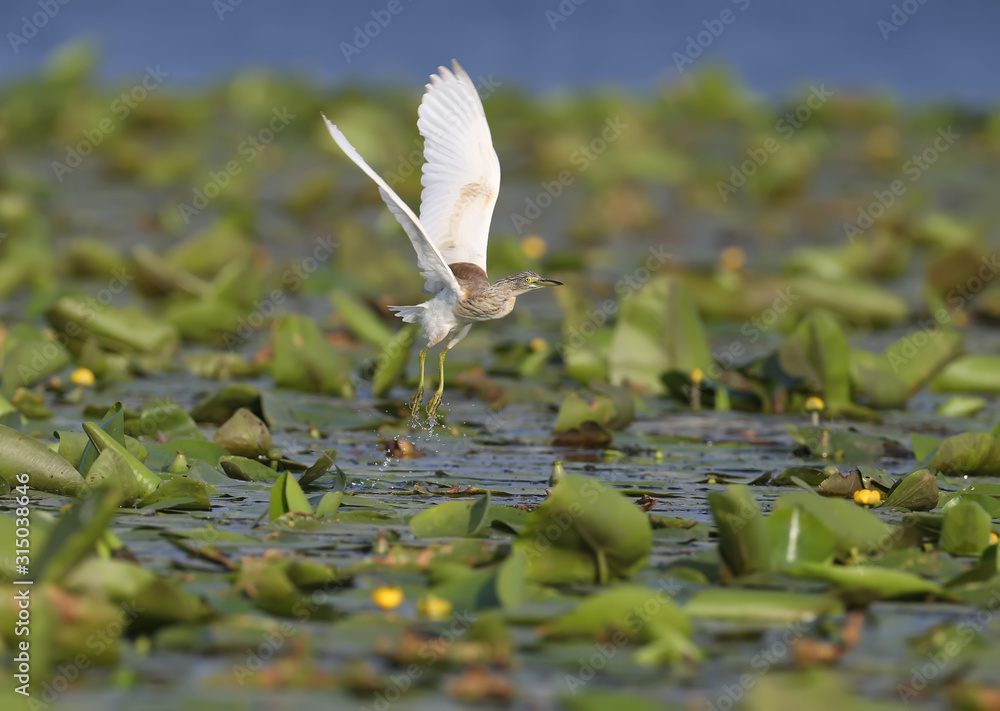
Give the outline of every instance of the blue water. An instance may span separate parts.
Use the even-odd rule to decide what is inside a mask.
[[[715,62],[726,65],[756,92],[779,97],[818,81],[839,91],[888,91],[908,102],[954,100],[986,107],[999,103],[1000,74],[997,70],[996,34],[1000,24],[1000,4],[992,0],[842,0],[838,2],[775,0],[626,0],[619,2],[595,0],[506,0],[502,2],[444,0],[298,1],[230,0],[67,0],[4,0],[0,5],[0,81],[32,71],[61,43],[85,36],[95,38],[102,49],[101,77],[120,83],[143,75],[146,64],[160,65],[176,86],[204,84],[250,66],[300,73],[328,85],[351,78],[421,84],[438,65],[457,56],[472,76],[483,75],[543,92],[612,85],[643,92],[688,78],[693,70]],[[694,61],[678,70],[679,55]],[[702,47],[688,43],[701,32]]]

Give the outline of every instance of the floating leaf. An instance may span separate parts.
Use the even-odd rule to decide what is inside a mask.
[[[93,553],[99,541],[106,535],[110,521],[120,502],[118,492],[112,489],[95,490],[90,496],[78,499],[61,515],[38,556],[33,562],[31,571],[34,580],[57,582],[63,579],[69,570]]]
[[[393,333],[382,319],[378,317],[372,309],[360,299],[345,289],[334,289],[330,296],[338,316],[353,336],[374,346],[380,347],[388,343],[393,337]]]
[[[159,470],[167,468],[175,459],[178,452],[184,452],[188,461],[201,460],[214,467],[219,465],[222,458],[231,455],[225,448],[215,443],[204,440],[175,440],[162,444],[152,444],[147,447],[148,455],[145,463],[151,468]]]
[[[555,486],[546,501],[536,508],[527,519],[514,548],[524,554],[527,565],[527,579],[555,584],[577,582],[605,582],[635,573],[645,565],[652,548],[652,530],[647,516],[628,499],[618,492],[598,481],[580,476],[568,475]]]
[[[85,431],[100,453],[109,448],[116,450],[128,464],[138,484],[139,493],[143,496],[151,494],[161,484],[161,479],[133,455],[127,449],[110,435],[93,423],[85,422],[83,426]]]
[[[828,409],[850,403],[849,349],[847,341],[838,323],[828,311],[818,309],[807,315],[799,324],[791,336],[779,346],[775,356],[782,370],[791,377],[801,379],[810,390],[823,393]]]
[[[312,513],[313,509],[298,483],[290,473],[286,472],[281,474],[272,486],[270,497],[269,519],[273,521],[287,512]]]
[[[553,433],[559,435],[575,429],[579,431],[584,423],[591,423],[611,429],[618,429],[628,424],[631,420],[631,402],[628,411],[623,413],[620,409],[621,405],[609,396],[601,394],[596,394],[585,396],[575,391],[570,391],[564,399],[560,407]]]
[[[970,417],[986,408],[988,403],[984,398],[972,395],[954,395],[937,408],[937,414],[946,417]]]
[[[828,496],[834,496],[849,497],[853,496],[854,492],[863,488],[860,472],[859,470],[851,470],[845,473],[837,471],[831,474],[818,486],[818,493]]]
[[[298,482],[300,486],[307,486],[326,474],[331,468],[335,466],[336,450],[327,450],[324,454],[299,477]]]
[[[931,458],[923,463],[928,468],[947,475],[988,476],[1000,476],[1000,441],[993,434],[985,432],[967,432],[944,439]]]
[[[160,510],[167,508],[182,510],[210,511],[212,507],[208,496],[209,490],[204,482],[181,476],[168,476],[158,488],[139,502],[139,507]]]
[[[443,537],[455,536],[459,537],[479,535],[488,520],[490,496],[489,492],[473,501],[457,501],[444,503],[418,513],[410,520],[410,527],[414,535],[418,538]]]
[[[938,548],[954,555],[978,555],[990,544],[991,516],[977,502],[969,500],[961,500],[945,510],[938,542]]]
[[[729,486],[724,492],[712,492],[708,494],[708,503],[718,530],[720,556],[730,574],[737,577],[771,569],[771,545],[767,526],[758,504],[750,488],[743,485]]]
[[[140,480],[133,471],[129,463],[116,449],[106,448],[96,459],[88,472],[86,479],[87,485],[91,487],[105,487],[117,490],[122,506],[133,506],[143,495],[141,489]]]
[[[970,354],[959,357],[949,363],[934,379],[930,385],[933,390],[939,392],[947,392],[970,393],[979,395],[1000,393],[1000,357],[993,355]]]
[[[775,511],[792,506],[799,507],[816,517],[836,539],[838,558],[845,558],[859,553],[864,554],[880,551],[893,537],[895,530],[873,514],[844,499],[826,498],[810,492],[791,492],[781,496],[774,504]]]
[[[233,479],[245,481],[264,482],[274,482],[279,475],[277,471],[256,460],[237,456],[226,456],[219,459],[219,464],[227,476]]]
[[[336,491],[325,494],[317,505],[315,513],[317,517],[331,515],[337,512],[341,505],[344,495],[342,491]]]
[[[407,324],[397,331],[389,341],[384,344],[380,353],[375,362],[375,367],[372,377],[372,393],[374,397],[384,397],[403,372],[413,343],[419,331],[419,326],[412,324]]]
[[[128,444],[124,432],[124,405],[120,402],[116,402],[107,412],[98,426],[112,438],[127,448]],[[99,452],[93,441],[87,436],[85,446],[80,457],[78,469],[83,475],[87,474],[92,463],[97,459]]]
[[[620,584],[590,595],[573,609],[557,618],[545,628],[545,637],[552,639],[582,637],[602,639],[617,631],[623,633],[628,641],[649,642],[658,638],[665,631],[675,631],[689,638],[692,633],[692,625],[686,613],[673,601],[671,593],[665,589],[658,590],[635,584]]]
[[[70,355],[59,342],[37,338],[31,338],[17,341],[16,345],[0,357],[0,383],[6,391],[12,392],[19,387],[29,387],[60,371],[70,363]]]
[[[216,444],[224,448],[231,454],[250,458],[263,456],[267,456],[274,447],[272,438],[265,423],[248,409],[241,408],[219,428],[212,440]]]
[[[202,439],[203,435],[194,420],[174,402],[163,398],[149,398],[143,403],[140,413],[139,426],[141,433],[152,438],[162,434],[165,438],[172,439],[182,438],[189,439]]]
[[[928,511],[938,506],[939,494],[937,479],[929,469],[921,469],[911,474],[899,481],[889,494],[883,505],[887,507],[895,507],[907,509],[914,511]]]
[[[662,393],[665,389],[660,377],[666,372],[675,371],[689,373],[696,368],[706,371],[713,362],[706,334],[693,299],[685,287],[672,276],[656,275],[637,291],[622,299],[619,318],[615,326],[608,356],[609,380],[616,385],[630,384],[654,393]]]
[[[78,495],[85,485],[83,477],[63,458],[38,441],[0,424],[0,475],[13,486],[18,486],[17,475],[28,474],[28,485],[34,489],[63,495],[74,496]]]
[[[74,341],[92,338],[106,351],[128,354],[149,354],[167,358],[175,352],[179,342],[179,335],[175,328],[135,309],[110,307],[95,309],[84,301],[70,297],[63,297],[56,302],[47,313],[48,320],[58,332],[67,334]]]
[[[189,413],[196,422],[209,424],[220,425],[230,418],[240,409],[246,409],[259,417],[263,418],[263,413],[261,407],[261,395],[258,389],[250,385],[233,383],[207,397],[196,405]]]
[[[712,588],[697,593],[684,605],[684,610],[690,617],[767,625],[781,625],[813,621],[823,616],[838,614],[843,608],[843,603],[835,597],[819,594],[802,593],[780,590],[763,590]]]
[[[766,520],[771,550],[771,558],[773,566],[778,567],[803,561],[812,562],[826,562],[832,559],[837,547],[837,539],[816,516],[801,507],[788,507],[774,511]]]
[[[297,315],[286,315],[277,319],[273,325],[270,339],[272,355],[268,368],[278,386],[313,392],[329,393],[349,398],[353,396],[353,389],[348,374],[347,366],[342,357],[325,338],[311,318]]]
[[[788,573],[799,576],[824,580],[832,583],[843,592],[868,600],[887,599],[917,595],[943,594],[943,589],[939,584],[908,572],[873,566],[854,565],[850,566],[815,563],[799,563],[787,568]]]

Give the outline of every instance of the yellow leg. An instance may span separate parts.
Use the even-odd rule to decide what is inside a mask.
[[[439,359],[439,384],[437,389],[428,406],[428,421],[433,422],[436,418],[436,413],[443,397],[444,385],[444,364],[445,358],[450,349],[446,347],[442,352]]]
[[[419,354],[419,376],[417,392],[411,401],[411,420],[416,423],[419,409],[422,402],[424,390],[424,370],[425,360],[429,346],[421,350]]]

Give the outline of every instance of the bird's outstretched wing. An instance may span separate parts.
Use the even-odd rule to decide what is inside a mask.
[[[480,98],[473,81],[454,59],[451,72],[443,66],[431,79],[418,111],[418,130],[425,139],[420,220],[447,263],[470,262],[486,270],[486,255],[489,229],[500,182],[500,167]]]
[[[365,161],[337,127],[324,115],[324,120],[333,139],[351,160],[359,167],[378,185],[383,200],[406,232],[417,254],[418,267],[426,281],[424,292],[430,295],[436,294],[446,287],[458,294],[462,292],[455,277],[441,253],[429,237],[421,222],[407,205]]]

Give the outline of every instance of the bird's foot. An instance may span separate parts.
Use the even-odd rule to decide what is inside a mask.
[[[410,402],[411,417],[410,421],[411,427],[415,427],[419,426],[419,415],[422,403],[423,395],[423,389],[420,388]]]
[[[441,403],[443,394],[440,390],[432,397],[427,409],[427,423],[431,426],[438,424],[437,410]]]

